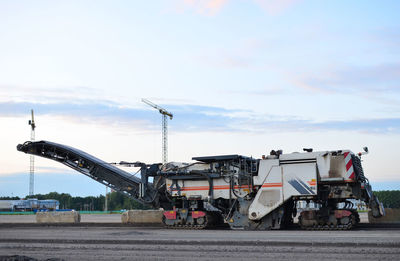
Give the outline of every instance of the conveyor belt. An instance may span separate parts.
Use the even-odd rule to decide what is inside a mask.
[[[139,198],[139,194],[141,179],[133,176],[133,175],[78,149],[57,143],[46,141],[42,141],[32,142],[28,141],[17,146],[17,150],[23,152],[57,161],[113,189],[117,191],[123,192],[135,200],[142,203],[151,203],[151,198]]]

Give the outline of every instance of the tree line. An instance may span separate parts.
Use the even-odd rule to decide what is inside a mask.
[[[380,202],[382,202],[385,208],[400,208],[400,190],[396,190],[388,191],[390,190],[387,190],[383,191],[378,191],[374,192],[374,196],[375,194],[378,198]]]
[[[61,209],[71,209],[87,211],[101,211],[105,210],[105,195],[82,197],[74,197],[69,194],[65,193],[51,192],[47,194],[38,194],[30,196],[26,196],[25,199],[33,198],[41,200],[48,199],[53,199],[58,200],[60,204],[59,207]],[[124,209],[149,209],[148,207],[119,192],[112,192],[107,194],[107,207],[108,211],[112,211]],[[0,197],[0,199],[9,200],[19,200],[19,197]]]

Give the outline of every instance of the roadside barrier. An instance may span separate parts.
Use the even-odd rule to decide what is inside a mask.
[[[164,210],[130,210],[123,213],[122,212],[121,219],[122,223],[127,224],[161,224]]]
[[[368,217],[369,223],[377,224],[382,223],[400,223],[400,209],[385,208],[385,216],[378,218],[374,218],[371,211],[368,212]]]
[[[57,211],[37,212],[36,215],[36,222],[39,223],[80,223],[81,216],[80,215],[79,211],[75,211],[73,210],[71,211]]]

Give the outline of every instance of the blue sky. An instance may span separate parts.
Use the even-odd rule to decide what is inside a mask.
[[[106,161],[135,160],[156,162],[161,160],[161,120],[159,114],[140,101],[146,98],[174,112],[174,119],[169,122],[169,161],[189,161],[194,156],[235,153],[259,157],[272,149],[282,149],[286,152],[299,151],[304,147],[312,147],[317,150],[350,149],[356,152],[369,145],[371,153],[363,159],[365,172],[372,182],[383,188],[400,187],[400,168],[394,164],[400,142],[400,17],[400,1],[390,1],[224,0],[120,1],[0,1],[0,124],[3,128],[0,138],[0,196],[13,192],[23,197],[28,185],[29,157],[15,150],[16,145],[30,139],[29,112],[32,107],[37,115],[37,139],[49,140],[77,147]],[[76,187],[51,189],[85,195],[99,193],[100,186],[89,180],[86,186],[64,166],[37,158],[37,176],[47,176],[37,184],[37,192],[47,193],[54,184],[60,184],[60,178],[52,178],[51,172],[76,182]],[[14,176],[17,183],[8,183]]]

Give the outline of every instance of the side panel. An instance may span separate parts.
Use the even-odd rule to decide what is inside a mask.
[[[175,197],[180,196],[184,196],[189,198],[192,197],[197,197],[200,199],[206,199],[209,195],[209,184],[207,180],[197,180],[199,181],[185,180],[186,181],[181,180],[173,181],[169,179],[166,179],[167,190],[171,195]]]
[[[269,172],[268,176],[264,181],[249,208],[248,216],[250,220],[258,220],[266,215],[279,206],[283,203],[282,178],[282,168],[279,166],[273,166]]]
[[[317,158],[318,167],[320,175],[322,181],[338,180],[342,180],[348,182],[354,182],[355,176],[352,159],[352,153],[349,151],[342,151],[340,154],[334,155],[330,153],[324,156],[318,157]]]
[[[294,196],[314,197],[317,193],[317,176],[316,163],[301,163],[297,164],[290,164],[272,167],[266,179],[265,179],[249,209],[249,219],[254,220],[259,220],[283,204],[287,200]]]
[[[284,201],[294,196],[312,196],[317,194],[317,171],[315,163],[303,163],[299,164],[294,164],[282,165],[283,173],[283,189]]]
[[[262,185],[263,183],[270,173],[273,167],[279,166],[279,160],[277,159],[267,159],[265,160],[260,160],[258,175],[259,176],[254,176],[253,181],[255,186],[259,185]]]
[[[234,193],[231,192],[230,187],[230,183],[222,178],[213,180],[213,190],[210,194],[209,186],[209,182],[206,180],[178,180],[175,184],[172,180],[168,179],[166,181],[168,193],[169,193],[173,196],[183,196],[189,198],[196,198],[204,200],[211,197],[215,199],[220,198],[228,199],[230,198],[235,199],[237,198]],[[234,187],[236,194],[242,197],[248,194],[250,190],[250,185],[244,185],[240,186],[236,185]]]

